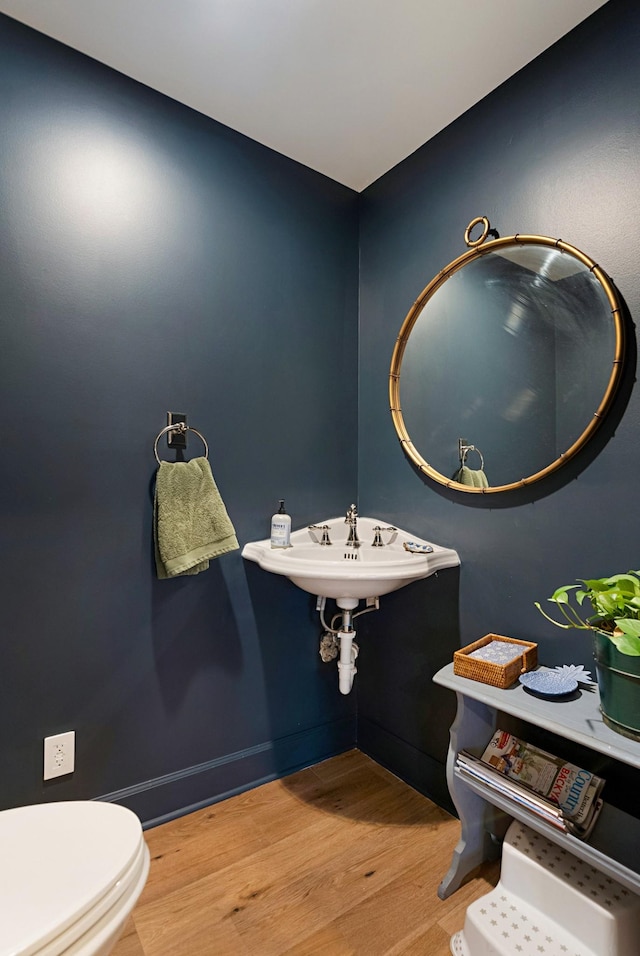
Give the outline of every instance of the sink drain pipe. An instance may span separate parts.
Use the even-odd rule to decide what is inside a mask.
[[[337,635],[340,645],[340,653],[338,662],[339,680],[339,690],[345,696],[350,693],[357,670],[354,663],[358,653],[358,646],[354,643],[355,631],[352,626],[352,614],[350,610],[342,610],[342,626]]]
[[[358,656],[359,649],[354,639],[356,635],[353,625],[353,620],[360,615],[379,609],[379,602],[377,598],[370,600],[367,607],[357,612],[353,613],[359,602],[351,599],[342,599],[339,603],[339,613],[332,618],[330,627],[326,621],[324,615],[326,598],[318,596],[316,608],[319,612],[324,634],[320,649],[321,656],[324,661],[328,661],[338,656],[339,690],[344,696],[350,693],[357,670],[355,666],[355,661]],[[339,644],[339,654],[324,645],[330,642],[332,635]],[[334,628],[334,622],[341,618],[339,628]],[[350,609],[343,606],[347,602],[353,605]]]

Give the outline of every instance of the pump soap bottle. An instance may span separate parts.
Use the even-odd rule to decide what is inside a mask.
[[[271,523],[271,538],[270,540],[271,548],[290,548],[291,518],[285,511],[283,498],[279,502],[279,508],[277,513],[272,516]]]

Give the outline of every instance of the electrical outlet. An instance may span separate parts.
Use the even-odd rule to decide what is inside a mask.
[[[44,738],[44,768],[43,779],[47,780],[74,772],[75,758],[75,731],[68,732]]]

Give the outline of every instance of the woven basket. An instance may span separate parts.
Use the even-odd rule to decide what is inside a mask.
[[[521,673],[534,669],[537,665],[537,643],[530,642],[494,634],[488,634],[454,653],[454,674],[501,688],[507,688],[517,680]],[[522,654],[506,664],[501,664],[476,658],[469,657],[470,653],[493,641],[504,642],[522,647]]]

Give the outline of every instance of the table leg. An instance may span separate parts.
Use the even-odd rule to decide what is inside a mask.
[[[496,713],[493,708],[457,692],[457,714],[450,731],[450,742],[447,760],[447,781],[449,790],[460,820],[461,835],[452,857],[451,865],[438,890],[439,899],[445,899],[458,889],[470,872],[487,859],[495,857],[496,850],[486,826],[489,809],[486,802],[469,788],[454,773],[456,756],[460,750],[465,749],[480,755],[486,746],[496,727]]]

